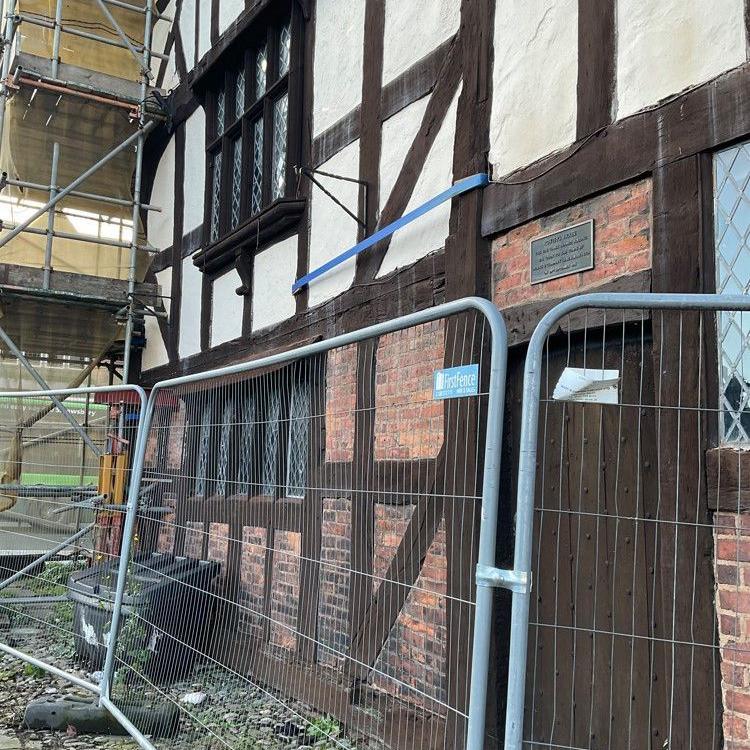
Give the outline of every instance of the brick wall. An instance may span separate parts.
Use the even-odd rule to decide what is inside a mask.
[[[211,523],[209,526],[209,534],[207,559],[211,561],[218,562],[221,566],[221,571],[218,577],[214,580],[219,584],[225,580],[229,546],[229,525],[222,523]]]
[[[300,582],[301,534],[292,532],[276,531],[274,537],[274,558],[270,596],[271,600],[271,644],[293,651],[297,644],[296,632]]]
[[[184,556],[201,560],[202,555],[204,532],[204,524],[201,522],[189,522],[184,525],[186,526],[184,545]]]
[[[717,513],[714,520],[716,601],[721,661],[724,737],[726,750],[750,750],[750,514]]]
[[[240,619],[240,626],[243,632],[250,633],[258,637],[262,634],[265,622],[264,613],[264,594],[265,562],[267,539],[267,533],[265,528],[244,526],[242,536],[242,546],[240,564],[240,585],[239,602],[242,608]]]
[[[357,346],[353,345],[331,351],[327,356],[326,377],[326,462],[342,462],[351,461],[353,457],[353,450],[355,423],[357,368]]]
[[[493,300],[502,309],[530,302],[561,297],[596,287],[612,279],[651,268],[651,180],[642,181],[622,187],[553,214],[522,225],[496,238],[492,245]],[[532,239],[590,219],[594,219],[594,269],[532,286],[530,282],[530,244]]]
[[[343,654],[348,653],[349,641],[349,595],[351,552],[351,500],[344,498],[324,498],[323,503],[322,534],[320,572],[320,587],[318,609],[318,639],[322,645],[318,655],[319,663],[336,668],[343,662]]]
[[[435,321],[381,337],[378,347],[375,380],[375,460],[407,460],[436,457],[443,441],[443,402],[433,400],[433,373],[444,366],[444,325],[442,321]]]
[[[162,553],[169,554],[173,552],[176,532],[175,521],[176,523],[176,515],[173,511],[162,516],[159,522],[159,527],[157,543],[157,551]],[[162,501],[164,506],[175,509],[177,500],[175,493],[165,493]]]
[[[447,571],[445,531],[442,521],[438,531],[426,555],[423,567],[376,662],[372,680],[373,686],[386,692],[397,695],[412,703],[422,704],[426,695],[442,702],[446,700],[445,667],[447,637],[446,618]],[[375,523],[375,554],[373,564],[374,579],[373,583],[374,593],[378,589],[399,546],[413,514],[413,506],[390,507],[376,506]]]

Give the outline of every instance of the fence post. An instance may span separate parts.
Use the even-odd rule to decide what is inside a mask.
[[[153,411],[153,403],[150,398],[147,402],[145,393],[141,387],[132,386],[139,396],[142,416],[138,428],[131,472],[127,504],[126,517],[122,533],[120,560],[110,631],[101,683],[101,696],[104,701],[109,702],[114,666],[114,660],[118,637],[127,572],[137,514],[141,480],[145,457],[146,437]]]

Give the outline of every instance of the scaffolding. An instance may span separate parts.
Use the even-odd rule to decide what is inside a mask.
[[[113,329],[124,335],[121,376],[123,383],[130,382],[137,327],[145,314],[158,314],[159,288],[143,283],[151,254],[157,251],[146,241],[144,216],[160,209],[142,201],[144,148],[148,133],[164,118],[158,89],[152,88],[152,62],[159,64],[169,56],[151,50],[157,25],[170,27],[174,19],[158,11],[151,0],[0,0],[2,63],[0,79],[0,342],[22,363],[27,353],[90,359],[112,338]],[[6,304],[12,307],[12,315],[5,315]]]

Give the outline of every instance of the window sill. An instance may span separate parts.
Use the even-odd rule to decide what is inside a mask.
[[[249,245],[253,253],[257,247],[283,232],[297,225],[305,209],[305,199],[281,199],[274,202],[258,214],[242,223],[228,235],[198,252],[193,259],[194,264],[205,273],[217,273],[234,265],[244,246]]]

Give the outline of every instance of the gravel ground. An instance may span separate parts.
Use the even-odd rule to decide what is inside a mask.
[[[380,743],[348,741],[335,721],[320,716],[310,724],[303,719],[313,716],[308,707],[278,699],[261,688],[221,670],[198,667],[187,681],[172,685],[161,694],[145,685],[131,685],[125,694],[129,697],[137,696],[141,705],[163,703],[165,695],[181,708],[180,728],[177,737],[153,741],[160,750],[249,750],[253,748],[270,750],[380,750]],[[4,655],[0,655],[0,750],[45,750],[49,748],[119,750],[138,747],[135,742],[125,737],[79,735],[73,726],[66,732],[32,731],[20,729],[27,703],[40,698],[55,699],[67,696],[90,698],[89,694],[41,671]],[[0,640],[93,682],[98,679],[76,663],[70,626],[73,608],[63,603],[26,611],[30,617],[9,614],[0,597]],[[193,704],[182,701],[187,696],[193,696]],[[14,595],[33,593],[16,589]],[[115,681],[115,702],[120,689]]]

